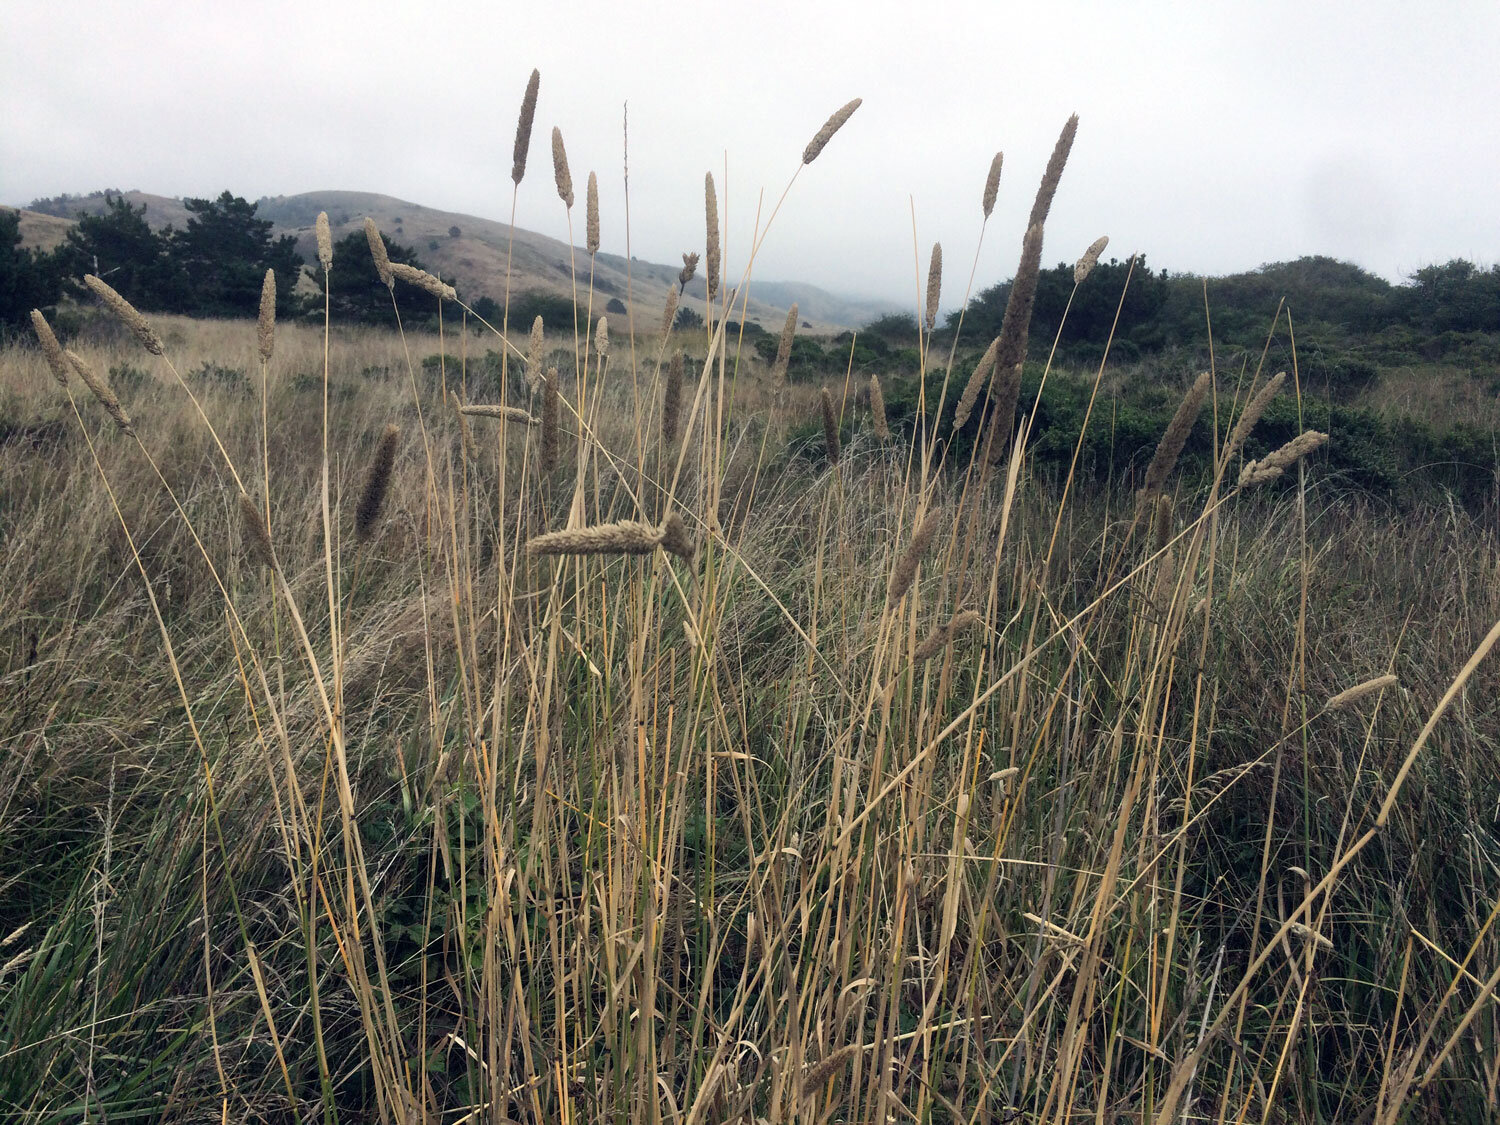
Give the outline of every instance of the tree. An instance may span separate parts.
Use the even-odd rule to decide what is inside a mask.
[[[68,293],[84,299],[88,293],[81,280],[85,274],[96,273],[137,307],[148,311],[181,310],[189,287],[166,252],[172,232],[170,226],[160,235],[146,223],[144,202],[137,210],[123,196],[105,194],[106,209],[97,215],[77,211],[77,221],[57,251],[59,265]]]
[[[393,325],[391,294],[377,276],[365,234],[361,229],[341,239],[334,246],[329,282],[331,286],[330,315],[335,322]],[[395,295],[404,320],[424,319],[434,300],[431,296],[401,281],[396,281]],[[382,234],[389,261],[424,268],[413,249],[394,242]],[[325,276],[322,268],[310,268],[305,272],[318,288],[318,297],[309,305],[310,311],[321,313],[324,304]]]
[[[192,283],[184,311],[197,315],[237,317],[256,315],[265,269],[274,269],[278,278],[278,314],[289,315],[295,310],[293,284],[303,260],[295,251],[295,238],[289,235],[271,238],[272,222],[256,218],[257,206],[225,190],[216,200],[184,199],[184,205],[191,215],[184,230],[170,238],[170,257]]]
[[[5,209],[0,211],[0,332],[21,328],[28,324],[30,310],[34,308],[48,309],[56,304],[60,295],[60,273],[56,255],[20,247],[19,212]]]

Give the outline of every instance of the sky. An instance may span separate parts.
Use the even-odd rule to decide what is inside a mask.
[[[1151,267],[1215,275],[1315,253],[1351,261],[1394,281],[1425,265],[1461,256],[1488,266],[1500,258],[1500,4],[1448,0],[1092,2],[821,3],[805,0],[719,7],[670,3],[309,3],[83,3],[6,0],[0,14],[0,204],[116,186],[171,196],[278,195],[325,189],[376,191],[432,207],[507,220],[566,239],[569,217],[553,186],[549,134],[561,128],[577,190],[573,230],[583,242],[583,185],[591,169],[599,173],[603,250],[627,252],[624,123],[628,107],[628,251],[666,263],[704,245],[703,174],[713,172],[724,216],[726,275],[741,277],[754,239],[799,167],[803,147],[831,112],[856,95],[864,104],[786,195],[755,259],[755,275],[918,306],[932,243],[944,245],[943,307],[1012,275],[1032,197],[1062,124],[1077,112],[1079,132],[1047,225],[1045,262],[1073,261],[1098,234],[1112,238],[1105,258],[1143,252]],[[532,67],[542,76],[527,175],[514,195],[510,175],[517,110]],[[981,235],[983,182],[996,150],[1005,154],[998,205]]]

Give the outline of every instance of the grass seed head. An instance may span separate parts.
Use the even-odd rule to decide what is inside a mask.
[[[915,651],[915,659],[919,662],[924,662],[933,658],[948,648],[964,634],[981,624],[982,616],[970,608],[957,613],[944,624],[933,629]]]
[[[597,254],[600,247],[600,221],[598,188],[596,174],[591,170],[588,177],[586,192],[586,249],[591,256]]]
[[[126,326],[149,353],[159,356],[164,355],[164,347],[160,338],[143,316],[120,294],[100,278],[89,273],[84,279],[86,285],[106,306],[112,314]]]
[[[526,545],[527,552],[534,556],[557,555],[625,554],[639,555],[652,553],[662,544],[662,530],[638,521],[626,520],[592,527],[565,529],[532,538]]]
[[[962,393],[954,415],[953,429],[957,431],[963,427],[971,415],[980,393],[994,371],[1000,338],[995,336],[976,365]]]
[[[662,321],[662,334],[664,338],[670,333],[677,314],[680,297],[678,286],[669,286],[666,301],[664,307]]]
[[[389,268],[395,278],[417,287],[438,298],[453,301],[457,299],[456,290],[427,271],[402,263],[389,263]]]
[[[898,560],[888,585],[887,605],[892,608],[908,591],[914,579],[918,567],[941,523],[938,510],[930,510],[915,532],[911,541]]]
[[[1204,371],[1196,379],[1185,395],[1161,439],[1145,474],[1141,495],[1147,500],[1158,493],[1173,470],[1201,409],[1211,383],[1211,375]]]
[[[461,415],[499,419],[530,427],[540,425],[539,420],[522,408],[491,404],[470,404],[456,407]]]
[[[466,410],[456,392],[450,389],[448,398],[458,420],[463,453],[471,460],[477,459],[477,448],[467,419]]]
[[[1351,706],[1363,698],[1397,685],[1399,681],[1395,674],[1385,674],[1371,679],[1349,688],[1331,697],[1324,706],[1328,710],[1340,710]]]
[[[924,322],[928,334],[932,331],[935,325],[940,300],[942,267],[942,249],[940,243],[934,243],[931,254],[927,283]]]
[[[1022,364],[1015,362],[996,372],[993,391],[989,432],[986,439],[991,463],[998,464],[1008,448],[1014,433],[1016,410],[1018,404],[1022,370]]]
[[[1075,113],[1065,123],[1048,163],[1037,192],[1028,222],[1028,227],[1045,223],[1075,138],[1079,119]]]
[[[361,541],[368,540],[376,528],[387,494],[395,458],[400,429],[394,424],[387,424],[378,443],[367,474],[363,491],[356,510],[355,526],[357,539]]]
[[[41,310],[33,309],[30,314],[33,328],[47,363],[54,377],[61,387],[66,388],[68,364],[62,348]]]
[[[664,390],[661,437],[665,443],[670,443],[676,439],[679,426],[684,365],[683,353],[679,350],[674,353],[668,367]]]
[[[834,405],[829,392],[825,386],[820,393],[820,404],[825,440],[825,447],[830,462],[837,464],[840,458],[841,449],[838,424]]]
[[[1003,152],[995,152],[986,180],[982,203],[983,217],[987,220],[991,215],[996,202],[1003,163]]]
[[[719,286],[721,261],[719,218],[715,186],[712,173],[705,173],[705,184],[706,256],[704,264],[709,298],[712,299],[716,294]]]
[[[540,386],[543,378],[544,332],[543,317],[537,314],[533,322],[528,343],[526,378],[529,389],[535,393]]]
[[[660,528],[660,547],[690,563],[694,560],[697,552],[697,545],[679,514],[673,510],[667,516]]]
[[[373,219],[367,216],[364,221],[364,228],[376,270],[381,282],[390,290],[394,286],[394,275],[383,237]]]
[[[248,494],[242,491],[237,496],[245,540],[253,559],[270,568],[275,569],[275,557],[269,532],[261,506]]]
[[[873,374],[870,377],[870,387],[869,394],[873,428],[878,439],[882,441],[889,441],[890,435],[882,389],[877,375]]]
[[[71,350],[65,350],[64,355],[79,378],[89,389],[122,431],[133,436],[135,431],[131,420],[106,380],[102,377],[83,359]]]
[[[574,204],[574,193],[568,161],[560,128],[554,126],[552,132],[552,147],[555,181],[558,194],[569,210]]]
[[[517,124],[513,153],[512,181],[518,186],[524,176],[535,115],[539,86],[539,71],[533,68],[524,93]]]
[[[317,257],[321,267],[327,273],[331,268],[333,254],[331,233],[329,221],[326,211],[320,211],[317,217],[315,225],[315,234],[317,250]]]
[[[794,302],[788,312],[778,344],[777,354],[772,369],[772,385],[779,388],[786,384],[791,351],[797,326],[799,313],[798,304]]]
[[[262,362],[269,363],[273,352],[274,342],[276,295],[275,275],[273,269],[267,269],[263,280],[257,324],[257,335],[258,351]]]
[[[804,164],[811,164],[822,151],[832,137],[847,121],[862,103],[862,98],[855,98],[834,112],[814,136],[805,148],[802,159]]]
[[[685,290],[686,285],[690,282],[696,272],[699,261],[699,254],[695,251],[682,254],[684,265],[679,274],[679,286]]]
[[[1109,240],[1107,234],[1095,240],[1086,250],[1075,265],[1074,274],[1075,285],[1081,284],[1089,275],[1097,264],[1100,256],[1107,245]]]
[[[1224,455],[1226,460],[1238,453],[1267,408],[1286,380],[1287,376],[1285,370],[1277,373],[1250,399],[1226,442]]]
[[[557,468],[560,450],[560,399],[558,387],[558,370],[551,367],[543,378],[543,392],[541,438],[541,456],[543,470],[550,473]]]
[[[1329,436],[1325,433],[1311,430],[1304,432],[1261,460],[1248,462],[1243,469],[1238,483],[1240,488],[1250,487],[1280,477],[1285,470],[1326,443]]]
[[[595,334],[595,345],[597,354],[602,358],[608,356],[609,346],[608,322],[606,316],[601,316],[597,323]]]

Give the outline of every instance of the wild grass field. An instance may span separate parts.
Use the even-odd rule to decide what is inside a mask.
[[[1491,650],[1500,634],[1494,507],[1432,498],[1402,506],[1371,499],[1330,473],[1281,310],[1267,309],[1266,334],[1293,362],[1155,373],[1169,406],[1143,457],[1099,463],[1124,436],[1117,368],[1021,370],[1047,214],[1073,138],[1069,123],[1037,196],[1023,248],[1001,336],[928,348],[945,275],[932,271],[915,376],[895,388],[855,368],[811,383],[786,380],[796,312],[769,364],[730,325],[754,284],[752,259],[723,268],[712,189],[703,268],[685,279],[711,310],[702,328],[671,330],[667,309],[495,332],[429,278],[442,332],[316,325],[144,319],[103,288],[62,353],[47,328],[0,353],[6,425],[0,455],[0,1113],[14,1121],[753,1122],[1481,1122],[1500,1113],[1500,720]],[[554,178],[594,250],[598,223],[560,154]],[[838,113],[808,147],[783,201],[836,135]],[[1037,427],[1058,395],[1079,405],[1070,430]]]

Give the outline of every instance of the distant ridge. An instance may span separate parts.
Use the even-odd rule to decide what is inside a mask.
[[[335,240],[360,228],[369,215],[389,238],[413,249],[428,268],[452,280],[470,303],[483,294],[501,302],[505,294],[506,251],[511,232],[509,224],[462,213],[439,210],[378,193],[346,191],[321,191],[257,199],[257,215],[275,224],[274,234],[292,234],[305,261],[315,260],[314,222],[319,211],[328,211]],[[889,302],[835,294],[806,283],[754,281],[747,312],[750,319],[773,331],[780,329],[791,301],[798,302],[800,319],[820,333],[858,327],[899,307]],[[635,260],[629,264],[621,255],[600,253],[595,260],[594,284],[597,310],[602,314],[610,299],[626,300],[627,282],[636,302],[635,314],[649,324],[664,308],[668,286],[675,283],[681,266]],[[572,292],[568,245],[563,241],[516,227],[511,269],[512,293],[539,292],[568,298]],[[23,243],[49,247],[61,241],[66,227],[77,213],[101,214],[107,206],[104,191],[37,202],[37,210],[22,210]],[[155,228],[184,226],[189,216],[180,199],[133,190],[108,193],[123,198],[138,208],[144,203],[146,221]],[[691,285],[681,304],[702,314],[701,285]],[[588,261],[584,249],[574,250],[580,265]]]

